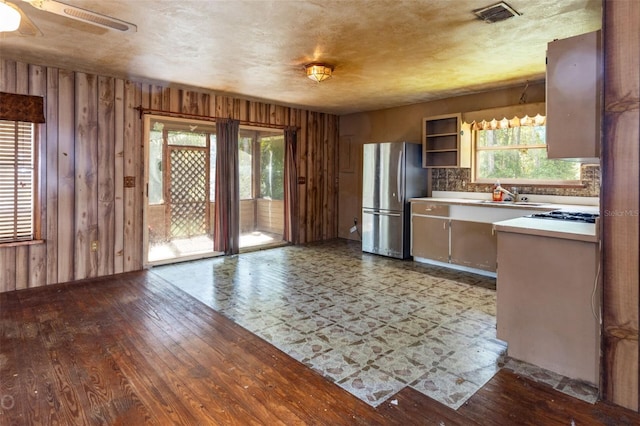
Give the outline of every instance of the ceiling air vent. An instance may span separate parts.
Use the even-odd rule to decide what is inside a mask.
[[[36,8],[70,18],[106,28],[123,32],[137,32],[137,26],[128,22],[78,7],[70,5],[54,0],[23,0]]]
[[[85,10],[75,7],[64,7],[64,13],[69,17],[83,21],[89,22],[109,29],[113,29],[124,32],[129,31],[130,28],[128,23],[124,23],[118,20],[91,11]]]
[[[521,15],[517,11],[504,2],[501,2],[481,9],[477,9],[472,12],[480,19],[488,23],[493,23],[505,20],[512,17]]]

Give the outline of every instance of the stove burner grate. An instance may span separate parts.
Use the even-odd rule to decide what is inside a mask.
[[[595,223],[597,218],[600,216],[596,213],[573,212],[563,211],[557,210],[543,213],[537,213],[530,216],[534,218],[551,219],[562,220],[587,223]]]

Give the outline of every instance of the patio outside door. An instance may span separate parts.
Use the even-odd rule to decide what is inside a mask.
[[[210,123],[185,122],[163,117],[150,117],[148,124],[148,151],[147,155],[148,195],[146,210],[146,264],[159,264],[182,260],[212,256],[217,254],[213,249],[213,231],[215,160],[216,155],[215,142],[215,126]]]
[[[169,167],[166,189],[168,193],[165,216],[168,220],[169,235],[171,239],[189,239],[210,235],[208,176],[209,172],[208,147],[180,146],[170,146],[168,147]]]

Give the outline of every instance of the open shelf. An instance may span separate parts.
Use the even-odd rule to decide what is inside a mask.
[[[424,118],[422,127],[423,131],[423,167],[428,168],[451,167],[460,167],[460,134],[461,114],[450,114]]]

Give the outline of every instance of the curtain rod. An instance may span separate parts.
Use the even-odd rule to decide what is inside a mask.
[[[178,113],[164,110],[160,110],[148,108],[141,107],[141,105],[133,108],[138,111],[141,119],[144,114],[153,114],[181,118],[188,118],[197,119],[205,121],[214,121],[218,119],[231,119],[231,117],[223,117],[209,116],[186,113]],[[238,120],[241,125],[243,125],[279,129],[294,128],[299,129],[299,126],[291,126],[249,121],[242,120]]]

